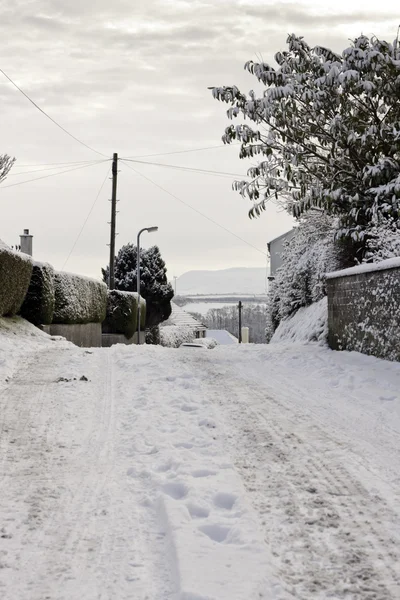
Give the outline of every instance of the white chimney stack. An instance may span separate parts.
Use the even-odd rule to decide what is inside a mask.
[[[32,242],[33,236],[29,234],[29,229],[24,229],[24,231],[22,235],[20,235],[20,246],[21,252],[22,252],[31,256],[32,256]]]

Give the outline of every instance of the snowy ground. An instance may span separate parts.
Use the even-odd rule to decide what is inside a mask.
[[[234,600],[399,600],[400,592],[400,365],[350,353],[334,353],[315,345],[221,346],[212,350],[189,348],[131,347],[85,350],[41,335],[31,336],[36,330],[20,325],[14,343],[0,322],[0,599],[5,600]]]

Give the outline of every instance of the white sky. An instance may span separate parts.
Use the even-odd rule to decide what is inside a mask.
[[[0,5],[1,68],[52,117],[82,141],[110,157],[114,151],[126,157],[220,145],[227,119],[226,106],[213,100],[207,86],[236,84],[245,92],[256,86],[256,80],[242,69],[245,62],[258,56],[270,62],[275,52],[284,48],[288,32],[303,35],[310,44],[323,44],[339,52],[361,32],[393,41],[400,21],[400,12],[393,1],[378,3],[367,0],[324,2],[275,2],[263,0],[115,0],[111,2],[103,0],[16,0]],[[158,243],[171,277],[192,269],[213,269],[240,266],[258,267],[266,265],[266,257],[172,198],[121,163],[118,184],[119,209],[117,247],[134,240],[140,227],[159,225],[159,232],[142,238],[144,246]],[[14,168],[0,187],[0,238],[11,245],[19,242],[19,234],[28,227],[34,235],[34,257],[62,268],[108,171],[107,162],[66,174],[8,188],[10,184],[55,172],[49,171],[17,175],[32,168]],[[130,163],[141,173],[264,252],[267,241],[290,228],[292,220],[272,204],[260,219],[250,221],[246,215],[251,205],[231,190],[232,179]],[[98,160],[102,157],[77,144],[42,115],[0,73],[1,127],[0,152],[17,157],[17,165],[44,165],[48,163]],[[97,277],[108,259],[111,181],[107,181],[65,269]],[[238,159],[238,147],[222,147],[193,153],[153,157],[146,160],[244,175],[251,163]]]

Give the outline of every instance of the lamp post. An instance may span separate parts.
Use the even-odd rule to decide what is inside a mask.
[[[145,231],[149,232],[149,233],[158,231],[158,226],[144,228],[139,231],[137,238],[137,283],[138,303],[137,316],[138,320],[137,329],[137,344],[140,344],[140,324],[141,318],[140,295],[140,235]]]

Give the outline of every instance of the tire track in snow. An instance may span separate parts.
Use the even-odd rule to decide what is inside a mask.
[[[345,468],[352,457],[341,444],[335,440],[332,433],[327,437],[317,418],[315,423],[310,415],[301,415],[297,407],[267,396],[260,384],[252,383],[227,370],[222,373],[204,361],[202,368],[207,372],[206,387],[211,395],[223,379],[225,390],[218,397],[222,410],[221,417],[234,432],[229,439],[230,449],[255,507],[263,517],[267,543],[273,548],[287,592],[303,600],[334,598],[358,600],[397,600],[400,596],[400,577],[397,566],[400,562],[399,541],[393,530],[399,526],[399,515],[388,506],[384,500],[368,492],[356,477]]]

